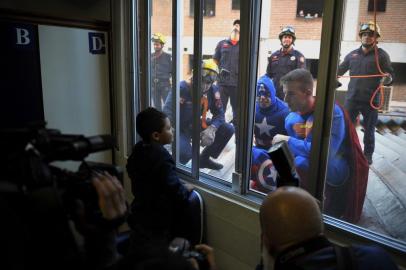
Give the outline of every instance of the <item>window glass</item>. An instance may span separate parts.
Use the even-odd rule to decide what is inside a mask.
[[[253,143],[249,189],[256,192],[267,193],[276,188],[277,172],[268,154],[269,149],[278,142],[283,142],[287,143],[284,149],[292,155],[293,163],[301,177],[300,185],[306,187],[307,183],[306,174],[309,168],[309,164],[312,138],[313,114],[313,106],[315,101],[318,63],[321,36],[322,20],[317,17],[307,18],[296,16],[297,12],[296,2],[276,1],[262,1],[258,68],[256,88],[251,90],[256,92],[255,111],[253,133]],[[285,74],[298,69],[304,69],[311,74],[314,79],[314,83],[310,82],[297,85],[289,82],[289,90],[286,94],[280,81]],[[322,3],[313,2],[306,4],[309,9],[322,9]],[[283,14],[279,10],[284,10]]]
[[[154,12],[151,18],[151,53],[152,51],[151,59],[150,82],[151,88],[150,93],[151,101],[151,105],[157,109],[162,110],[166,99],[167,98],[172,86],[172,1],[153,0],[151,3],[152,9]]]
[[[406,96],[405,91],[406,83],[405,79],[406,55],[402,52],[406,47],[406,37],[396,34],[403,29],[398,22],[404,20],[403,14],[406,10],[406,1],[387,1],[386,12],[376,13],[376,22],[374,22],[374,12],[369,11],[365,0],[358,3],[347,1],[344,17],[338,73],[340,85],[335,92],[337,106],[334,110],[334,117],[331,133],[330,153],[326,180],[324,213],[371,230],[378,233],[405,241],[406,237],[406,228],[404,224],[406,217],[405,177],[406,172],[405,143]],[[340,130],[335,123],[340,121]]]
[[[236,142],[234,134],[237,121],[236,117],[238,90],[239,42],[239,20],[240,14],[239,10],[232,10],[230,5],[224,5],[225,9],[219,10],[214,18],[203,17],[203,30],[202,53],[203,57],[201,98],[200,103],[202,113],[200,131],[200,171],[205,173],[230,182],[234,171]]]

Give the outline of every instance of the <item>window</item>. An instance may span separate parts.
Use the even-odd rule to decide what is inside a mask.
[[[376,11],[381,12],[385,12],[386,10],[386,5],[387,1],[385,0],[376,0],[376,7]],[[369,0],[368,3],[368,11],[370,12],[374,12],[374,2],[375,0]]]
[[[240,10],[240,0],[232,0],[232,10]]]
[[[241,32],[242,40],[250,42],[244,54],[244,65],[239,65],[238,58],[234,58],[227,68],[220,65],[217,87],[222,87],[220,80],[236,73],[239,68],[238,78],[239,84],[234,93],[244,100],[236,110],[239,114],[239,119],[233,115],[234,109],[230,96],[227,102],[221,101],[225,111],[223,123],[235,128],[231,137],[223,134],[219,138],[228,138],[215,153],[210,153],[209,160],[221,164],[223,168],[207,167],[199,168],[197,164],[202,165],[208,146],[201,146],[202,133],[208,128],[202,126],[202,87],[198,89],[192,85],[199,81],[191,77],[196,74],[197,59],[206,60],[215,57],[215,49],[220,41],[230,38],[234,28],[232,22],[241,16],[209,18],[205,16],[197,31],[202,37],[201,51],[195,51],[195,43],[201,36],[194,36],[195,16],[189,16],[188,4],[193,5],[193,1],[184,0],[179,12],[182,17],[177,50],[179,61],[176,66],[180,84],[188,84],[188,114],[179,110],[186,100],[182,89],[173,82],[171,86],[174,103],[178,111],[172,120],[176,123],[177,141],[172,153],[177,156],[178,169],[186,181],[203,181],[210,188],[217,189],[220,185],[224,192],[235,192],[241,194],[240,198],[260,200],[264,195],[275,188],[276,172],[267,151],[272,144],[272,137],[275,133],[297,138],[296,143],[287,143],[295,159],[295,165],[301,178],[301,184],[320,200],[332,200],[334,206],[356,208],[348,193],[349,186],[340,186],[355,177],[352,170],[355,162],[348,166],[354,147],[341,148],[340,145],[348,146],[349,128],[343,113],[349,109],[336,106],[335,102],[344,104],[350,93],[348,84],[351,79],[340,73],[338,79],[342,85],[336,92],[328,90],[330,81],[336,80],[325,67],[337,67],[337,62],[344,62],[344,57],[360,46],[360,41],[353,37],[353,29],[359,29],[358,20],[354,20],[353,10],[344,11],[344,16],[335,16],[330,1],[297,1],[298,7],[291,7],[291,13],[303,11],[313,17],[322,14],[323,4],[326,3],[325,20],[311,20],[304,22],[295,17],[288,18],[267,1],[262,1],[261,14],[255,13],[254,25],[245,27],[254,30],[248,33]],[[387,107],[392,114],[382,111],[377,112],[380,125],[374,130],[375,144],[371,166],[364,167],[364,172],[369,178],[361,188],[362,197],[358,202],[357,218],[348,218],[342,209],[328,207],[328,202],[324,202],[324,213],[330,225],[356,233],[355,227],[341,222],[345,221],[361,228],[361,233],[383,243],[394,242],[405,248],[406,228],[400,225],[406,218],[406,197],[401,191],[406,188],[403,180],[406,174],[405,165],[404,122],[406,97],[404,93],[405,85],[402,75],[406,61],[401,53],[405,45],[404,39],[396,33],[402,31],[387,31],[392,18],[403,18],[402,8],[377,16],[377,22],[383,26],[379,46],[391,43],[391,50],[387,51],[394,61],[393,67],[400,78],[388,87],[392,94],[384,98],[394,102]],[[291,56],[286,60],[305,65],[314,77],[314,84],[310,89],[316,105],[311,115],[298,115],[290,100],[295,96],[290,95],[285,104],[290,109],[280,123],[272,124],[264,116],[256,118],[261,112],[261,99],[269,98],[266,91],[271,88],[262,76],[267,73],[273,73],[266,67],[273,61],[268,52],[278,52],[281,48],[279,37],[281,26],[292,25],[298,38],[295,49],[302,53]],[[160,5],[154,5],[153,31],[160,31],[171,38],[171,28],[159,20]],[[361,160],[367,143],[364,127],[356,123],[352,136],[358,140]],[[322,40],[322,27],[340,29],[336,23],[342,23],[341,33],[334,32],[330,40]],[[362,9],[357,15],[360,21],[369,21]],[[240,15],[245,17],[248,13],[244,8],[247,2],[241,2]],[[191,123],[186,130],[182,124],[185,117],[191,117]],[[206,120],[217,116],[208,108],[206,112]],[[274,0],[272,5],[286,6],[283,0]],[[296,122],[288,124],[286,115],[294,116]],[[276,126],[286,130],[271,134]],[[328,18],[335,18],[331,25],[324,25]],[[305,157],[299,164],[302,149],[306,150]],[[330,44],[340,40],[341,49]],[[229,50],[232,46],[226,42],[221,48]],[[280,80],[271,74],[274,85]],[[334,200],[338,192],[342,201]],[[324,134],[330,134],[330,141],[326,140]],[[391,25],[397,27],[403,25],[397,22]],[[306,171],[300,171],[300,165],[304,165]],[[306,183],[305,172],[310,174]],[[249,4],[254,6],[259,4],[254,1]],[[214,134],[221,129],[217,125]],[[335,181],[338,174],[341,181]],[[161,19],[168,17],[163,13]],[[207,9],[207,0],[203,9]],[[332,1],[337,4],[342,1]]]
[[[215,15],[215,11],[216,1],[214,0],[204,0],[203,3],[203,16],[210,17],[216,16]],[[190,0],[190,16],[194,16],[194,0]]]
[[[303,17],[307,19],[317,18],[318,17],[322,17],[324,0],[310,0],[312,1],[306,0],[298,0],[297,3],[297,9],[296,13],[298,17]]]

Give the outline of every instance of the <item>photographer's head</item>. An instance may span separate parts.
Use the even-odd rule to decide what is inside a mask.
[[[138,113],[136,120],[136,130],[144,142],[150,143],[154,142],[162,144],[168,144],[172,142],[173,136],[171,124],[169,119],[166,114],[154,108],[150,107]]]
[[[282,187],[271,193],[266,197],[261,206],[260,211],[261,237],[265,257],[264,260],[272,261],[280,252],[293,245],[306,240],[311,239],[323,233],[323,225],[321,212],[315,198],[310,195],[307,191],[296,187]]]

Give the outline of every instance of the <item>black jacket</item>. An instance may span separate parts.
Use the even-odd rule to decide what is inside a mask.
[[[140,140],[134,147],[131,155],[128,160],[127,167],[128,174],[131,180],[134,199],[131,205],[131,213],[129,219],[129,224],[132,228],[138,226],[150,231],[173,231],[176,214],[187,206],[189,192],[180,181],[176,173],[176,168],[175,163],[167,150],[161,144],[147,144]]]

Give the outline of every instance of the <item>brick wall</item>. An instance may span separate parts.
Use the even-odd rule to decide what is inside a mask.
[[[406,0],[387,0],[386,8],[386,12],[377,12],[377,22],[380,27],[381,31],[381,36],[380,40],[387,42],[395,42],[406,43],[405,27],[406,21]],[[366,22],[374,19],[374,12],[368,12],[368,0],[360,0],[359,22]]]
[[[304,39],[315,40],[320,39],[321,34],[322,18],[310,19],[305,19],[300,17],[296,17],[297,0],[272,0],[271,4],[270,29],[270,38],[276,38],[282,26],[291,25],[296,28],[298,39]],[[397,42],[406,43],[406,37],[404,27],[406,23],[406,0],[387,0],[386,12],[378,12],[377,17],[377,21],[381,28],[382,34],[381,40],[387,42]],[[216,0],[215,17],[204,17],[204,36],[219,36],[224,37],[229,34],[233,20],[240,17],[240,10],[231,10],[231,0]],[[171,15],[172,0],[153,0],[152,32],[159,31],[167,35],[171,33]],[[190,5],[190,0],[184,0],[184,32],[187,37],[193,35],[193,17],[189,17]],[[367,12],[368,0],[360,0],[360,7],[359,22],[373,20],[373,12]]]
[[[302,17],[296,17],[297,5],[297,0],[273,0],[271,3],[270,30],[270,38],[278,38],[280,31],[283,26],[290,25],[294,27],[296,32],[297,39],[319,40],[321,37],[321,31],[322,19],[321,17],[312,19],[305,19]]]

